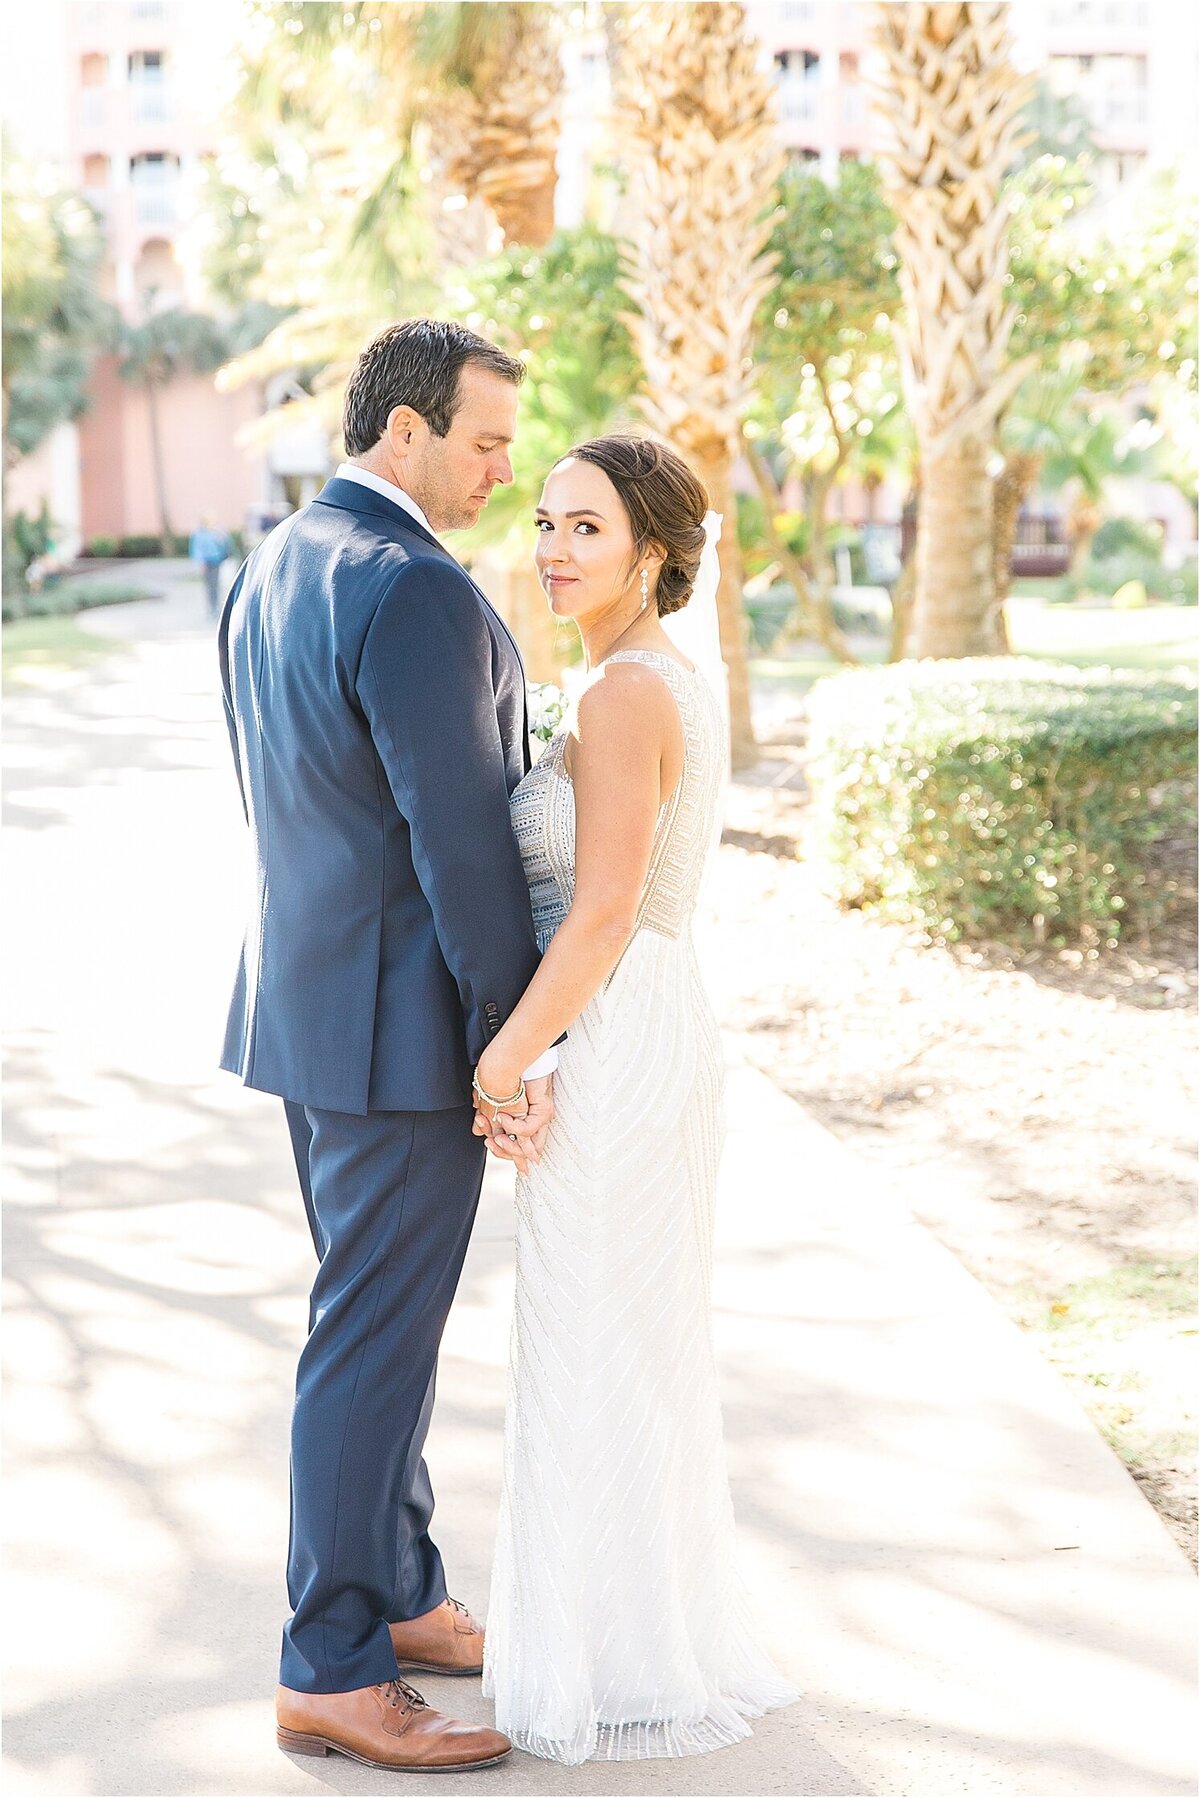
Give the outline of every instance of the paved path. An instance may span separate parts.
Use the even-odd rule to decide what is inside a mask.
[[[18,691],[9,704],[9,1009],[7,1791],[50,1795],[387,1793],[411,1784],[337,1759],[292,1762],[273,1747],[271,1708],[286,1532],[286,1430],[310,1256],[277,1106],[213,1072],[244,887],[243,844],[198,586],[177,585],[167,601],[90,615],[87,627],[133,641],[82,673]],[[806,1697],[759,1725],[751,1742],[696,1761],[557,1769],[521,1756],[479,1776],[448,1776],[438,1792],[548,1794],[1172,1794],[1194,1791],[1193,1580],[1183,1555],[1063,1387],[981,1289],[855,1158],[755,1071],[738,1064],[732,1043],[731,1136],[724,1165],[715,1318],[743,1552],[765,1636]],[[440,1495],[438,1534],[459,1595],[483,1609],[495,1508],[511,1261],[509,1191],[492,1175],[447,1341],[430,1457]],[[429,1679],[429,1696],[483,1717],[478,1688]]]

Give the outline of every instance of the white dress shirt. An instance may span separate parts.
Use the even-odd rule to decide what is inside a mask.
[[[397,485],[347,460],[338,466],[334,478],[352,481],[364,486],[381,495],[408,513],[426,530],[436,537],[436,534],[419,504],[406,492]],[[558,1065],[558,1049],[552,1045],[525,1070],[523,1078],[527,1080],[545,1077],[555,1071]]]

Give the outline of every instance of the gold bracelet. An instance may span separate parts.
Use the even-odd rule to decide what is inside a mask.
[[[526,1097],[526,1090],[524,1078],[520,1079],[518,1091],[504,1098],[493,1096],[482,1087],[477,1077],[472,1078],[472,1090],[479,1099],[501,1111],[514,1104],[522,1102]]]

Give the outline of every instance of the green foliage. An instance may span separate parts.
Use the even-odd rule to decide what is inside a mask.
[[[736,495],[737,525],[745,572],[748,578],[762,572],[771,564],[773,557],[765,539],[765,509],[759,493],[738,491]],[[803,511],[785,510],[775,514],[775,523],[787,547],[802,560],[807,557],[811,535],[808,517]]]
[[[345,338],[361,339],[390,315],[427,309],[435,299],[438,258],[425,155],[416,128],[415,91],[399,51],[406,27],[403,6],[381,10],[362,5],[274,4],[256,4],[241,48],[239,82],[228,116],[230,130],[220,153],[207,164],[195,249],[215,290],[234,303],[258,298],[285,312],[302,308],[310,329],[320,323],[335,355],[345,356]]]
[[[5,620],[16,617],[46,618],[70,616],[83,610],[144,599],[150,596],[146,588],[128,581],[117,580],[82,582],[68,580],[47,585],[38,592],[29,594],[17,610],[5,609]]]
[[[525,361],[529,372],[520,392],[519,426],[513,453],[514,483],[496,490],[471,538],[472,548],[497,542],[516,526],[532,531],[532,517],[545,473],[572,445],[632,421],[634,399],[641,377],[640,364],[622,314],[627,304],[618,288],[619,254],[615,239],[589,226],[558,232],[544,248],[516,247],[474,269],[457,271],[448,282],[446,312]]]
[[[1096,152],[1094,128],[1084,107],[1075,94],[1056,92],[1044,75],[1038,78],[1034,94],[1025,109],[1022,123],[1033,136],[1021,149],[1017,166],[1023,169],[1044,156],[1056,157],[1068,162],[1083,159],[1093,160]]]
[[[834,187],[806,168],[791,167],[780,184],[780,204],[768,249],[779,259],[777,281],[758,312],[754,350],[760,401],[751,419],[751,433],[782,449],[791,465],[800,472],[846,467],[868,472],[870,439],[877,432],[889,438],[888,465],[903,455],[904,426],[899,372],[889,320],[899,305],[893,216],[884,198],[878,171],[871,163],[846,162]]]
[[[1087,161],[1048,154],[1033,161],[1006,184],[1005,199],[1011,212],[1009,288],[1018,309],[1009,349],[1014,359],[1034,353],[1044,369],[1069,364],[1087,390],[1116,394],[1162,375],[1195,389],[1197,376],[1195,239],[1197,227],[1196,196],[1168,173],[1161,174],[1140,196],[1136,217],[1100,218],[1088,211],[1093,196]]]
[[[2,354],[4,393],[4,468],[34,450],[58,423],[78,417],[87,405],[87,377],[94,354],[110,340],[116,314],[100,296],[99,277],[104,247],[94,211],[78,194],[45,188],[27,167],[6,157],[3,184]]]
[[[1195,820],[1196,682],[1181,675],[1062,667],[1016,658],[951,661],[929,660],[845,673],[819,683],[810,700],[813,787],[824,879],[833,898],[923,927],[937,939],[976,937],[1115,943],[1128,925],[1151,926],[1170,908],[1174,887],[1154,871],[1154,844]]]
[[[1160,557],[1162,547],[1162,529],[1152,522],[1121,516],[1115,516],[1106,520],[1096,532],[1091,545],[1091,557],[1096,563],[1129,552],[1152,558]]]
[[[140,323],[122,325],[119,340],[120,374],[131,383],[142,385],[162,385],[183,372],[207,373],[220,366],[228,354],[229,336],[224,326],[210,315],[174,306],[159,310],[150,310]]]
[[[44,499],[39,512],[32,516],[20,510],[11,516],[9,521],[17,551],[21,559],[22,570],[27,571],[31,562],[49,552],[55,542],[55,529],[47,503]]]
[[[1195,560],[1174,569],[1166,568],[1158,549],[1148,553],[1135,547],[1100,556],[1094,548],[1078,576],[1063,580],[1062,598],[1073,599],[1089,596],[1110,597],[1129,581],[1141,582],[1149,599],[1180,605],[1195,605],[1197,601],[1197,573]]]

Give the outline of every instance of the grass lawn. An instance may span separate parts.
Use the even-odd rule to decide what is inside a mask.
[[[1006,608],[1014,653],[1083,666],[1108,665],[1115,668],[1170,669],[1183,664],[1195,667],[1200,649],[1200,610],[1188,607],[1156,605],[1124,611],[1107,607],[1048,605],[1034,595],[1011,597]],[[751,659],[751,672],[757,694],[763,699],[803,694],[823,675],[837,671],[837,665],[827,651],[810,643],[804,643]],[[883,662],[885,651],[883,640],[862,638],[851,642],[865,666]]]
[[[93,634],[81,629],[72,614],[21,619],[5,624],[2,635],[4,678],[5,686],[37,685],[58,675],[80,669],[123,649],[121,642]]]

